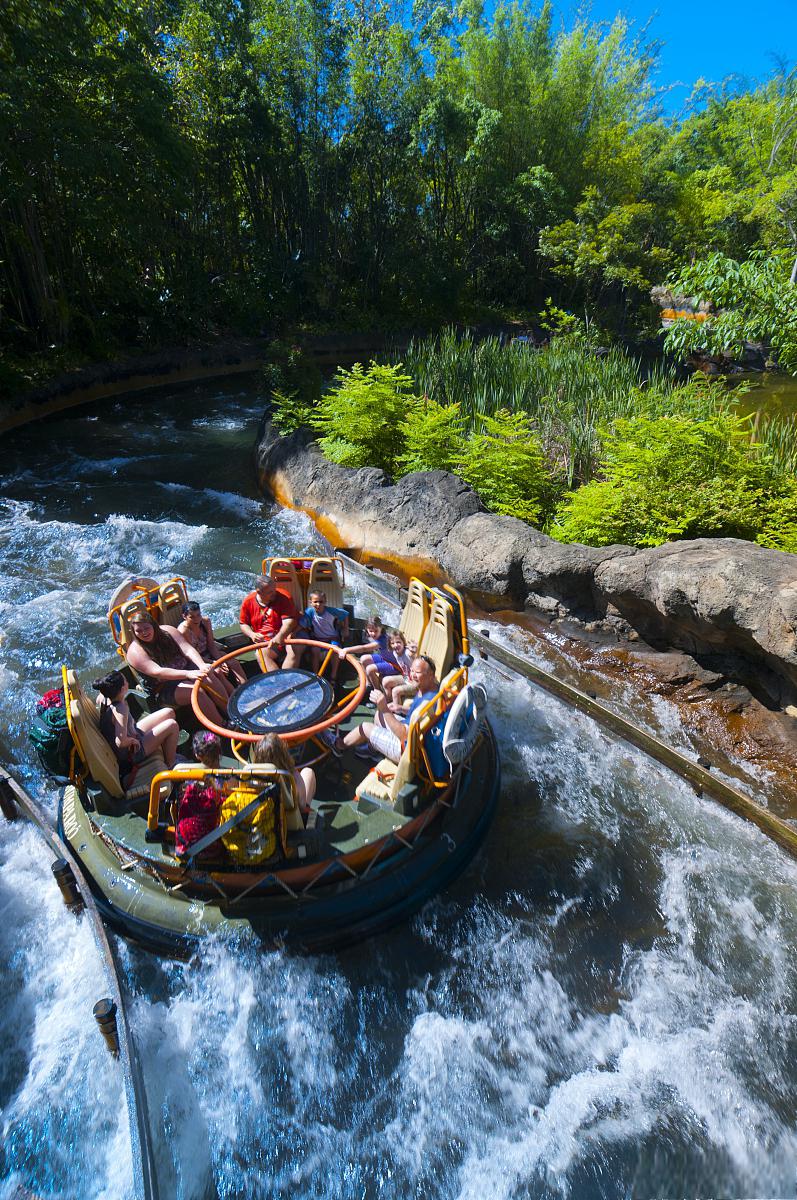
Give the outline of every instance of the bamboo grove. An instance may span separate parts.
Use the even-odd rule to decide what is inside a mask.
[[[535,314],[549,295],[566,308],[599,310],[603,321],[635,333],[653,321],[648,289],[709,251],[741,261],[762,253],[788,278],[797,250],[797,82],[785,67],[759,86],[704,89],[681,118],[664,118],[656,88],[656,50],[619,19],[606,28],[580,20],[566,29],[548,2],[486,9],[476,0],[450,5],[419,0],[410,11],[381,0],[146,0],[4,0],[0,13],[0,345],[7,363],[103,356],[121,349],[221,331],[256,332],[286,322],[442,322],[483,311]]]

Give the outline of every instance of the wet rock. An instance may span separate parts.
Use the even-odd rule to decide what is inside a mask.
[[[753,692],[766,702],[780,702],[797,689],[797,556],[767,549],[736,539],[702,539],[667,544],[606,559],[595,571],[596,588],[649,643],[676,646],[699,658],[708,668],[731,674],[745,662],[758,664]]]
[[[621,545],[598,548],[561,544],[514,518],[488,513],[472,490],[460,479],[443,471],[411,474],[393,484],[380,469],[347,469],[325,461],[308,432],[282,438],[267,421],[257,453],[261,484],[282,502],[311,512],[339,542],[385,558],[425,560],[438,564],[461,587],[487,596],[509,599],[514,606],[594,630],[599,626],[611,639],[643,639],[657,649],[678,649],[692,656],[704,677],[690,675],[711,689],[720,678],[743,682],[765,707],[797,701],[797,557],[734,539],[702,539],[641,550]]]

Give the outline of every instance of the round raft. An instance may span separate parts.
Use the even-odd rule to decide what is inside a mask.
[[[500,785],[500,769],[495,740],[485,715],[486,694],[470,681],[467,628],[461,596],[451,588],[434,589],[413,578],[399,627],[434,661],[440,690],[414,711],[399,762],[364,760],[348,749],[340,758],[331,753],[329,732],[344,732],[375,714],[364,702],[367,682],[359,658],[347,653],[333,682],[329,677],[330,647],[301,637],[296,646],[323,651],[317,675],[305,668],[265,673],[256,648],[235,629],[220,632],[219,639],[247,675],[228,703],[229,728],[213,725],[196,705],[176,712],[185,735],[206,724],[224,739],[225,754],[217,771],[185,762],[168,771],[159,753],[141,763],[127,793],[122,790],[116,758],[100,732],[97,708],[73,670],[63,669],[64,696],[74,748],[70,781],[63,792],[59,815],[60,831],[80,861],[107,921],[119,932],[161,952],[185,955],[204,934],[221,931],[253,933],[269,944],[287,943],[309,950],[325,950],[364,938],[408,916],[461,872],[481,844],[493,814]],[[107,616],[121,654],[129,637],[129,617],[144,608],[161,623],[173,622],[188,594],[184,579],[173,579],[162,585],[149,579],[125,581],[117,590]],[[331,606],[343,604],[343,565],[337,558],[264,560],[282,592],[303,608],[308,591],[323,586]],[[266,731],[281,733],[298,766],[313,765],[318,788],[306,824],[300,812],[294,773],[272,764],[250,762],[251,745]],[[183,798],[191,788],[211,789],[221,808],[216,828],[177,854],[174,827]],[[132,710],[147,708],[146,696],[136,688],[127,696]]]

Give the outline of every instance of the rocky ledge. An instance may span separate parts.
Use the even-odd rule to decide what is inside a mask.
[[[309,434],[300,432],[284,438],[266,421],[256,453],[261,486],[283,504],[309,512],[333,542],[364,551],[372,558],[436,565],[458,585],[486,600],[529,611],[592,633],[604,631],[631,642],[642,639],[653,648],[686,651],[705,672],[741,683],[768,708],[793,705],[797,699],[797,556],[734,539],[697,539],[642,550],[620,545],[598,548],[561,544],[516,519],[487,513],[476,494],[457,477],[442,471],[411,474],[394,483],[378,468],[347,469],[325,461]]]

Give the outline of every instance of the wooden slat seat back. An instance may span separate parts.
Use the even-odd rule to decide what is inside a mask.
[[[187,587],[184,579],[176,577],[160,587],[159,592],[159,599],[161,614],[161,619],[160,623],[176,627],[183,621],[182,608],[188,599]]]
[[[419,653],[428,657],[434,662],[437,678],[442,680],[452,665],[455,652],[454,629],[454,614],[450,603],[439,595],[433,594],[428,620],[419,644]]]
[[[407,598],[398,627],[407,642],[414,641],[420,645],[428,621],[429,611],[428,591],[421,581],[414,577],[409,582]]]
[[[116,756],[100,730],[98,709],[94,700],[83,688],[76,673],[72,670],[64,669],[64,687],[69,728],[78,754],[92,780],[115,800],[129,800],[148,795],[152,778],[166,766],[160,752],[151,755],[138,766],[133,786],[126,792],[122,789]]]
[[[136,597],[123,604],[119,610],[121,629],[120,644],[120,650],[123,654],[133,639],[131,624],[136,617],[143,615],[157,619],[156,615],[146,603],[142,597]]]
[[[307,602],[314,591],[325,591],[327,604],[332,607],[342,608],[344,603],[343,592],[343,585],[338,564],[332,558],[315,558],[310,566],[307,589]]]
[[[306,602],[301,584],[294,564],[289,558],[275,558],[263,560],[262,573],[271,576],[280,592],[289,597],[300,612],[306,607]]]
[[[109,623],[114,641],[122,654],[131,639],[129,625],[134,613],[138,612],[147,613],[159,624],[162,619],[160,599],[160,586],[152,579],[140,584],[133,580],[128,580],[123,587],[119,588],[112,599],[108,614]],[[113,603],[119,596],[118,603]]]

